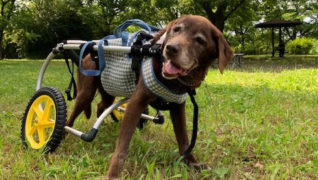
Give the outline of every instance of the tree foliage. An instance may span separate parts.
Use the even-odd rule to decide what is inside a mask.
[[[15,0],[0,0],[0,59],[4,58],[3,57],[3,41],[5,34],[4,34],[9,24],[14,11],[15,5]]]
[[[225,1],[221,0],[199,0],[197,1],[193,0],[193,1],[197,6],[202,8],[209,20],[212,22],[222,31],[224,30],[225,22],[226,21],[239,9],[243,6],[243,5],[248,6],[251,1],[249,0],[229,0]]]
[[[293,20],[298,19],[305,23],[301,26],[291,29],[288,31],[284,30],[284,37],[285,41],[299,37],[317,38],[318,34],[318,30],[317,26],[318,22],[318,5],[315,0],[288,0],[284,1],[276,0],[229,0],[225,1],[221,0],[0,0],[0,60],[3,56],[8,57],[44,57],[51,49],[55,45],[65,39],[82,39],[86,40],[99,39],[106,35],[111,34],[114,28],[126,19],[137,18],[159,27],[163,27],[168,22],[184,14],[198,14],[206,17],[220,29],[225,35],[236,51],[252,53],[263,53],[269,51],[270,45],[270,32],[265,30],[255,30],[254,25],[259,22],[275,19],[280,19]]]
[[[312,48],[313,46],[313,41],[307,38],[298,38],[294,40],[289,42],[286,47],[288,51],[292,54],[308,54]]]

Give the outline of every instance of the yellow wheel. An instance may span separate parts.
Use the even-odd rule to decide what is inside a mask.
[[[36,92],[29,102],[23,117],[22,123],[21,134],[22,140],[25,146],[29,148],[42,151],[46,153],[54,151],[59,144],[64,135],[64,127],[66,119],[66,106],[65,101],[63,96],[57,89],[49,87],[40,89]]]
[[[124,115],[124,112],[119,111],[116,109],[114,110],[113,110],[111,114],[111,118],[116,122],[118,122],[123,119]],[[128,102],[120,106],[121,107],[126,109]],[[115,103],[117,102],[115,98],[114,104]]]
[[[35,149],[39,149],[43,147],[47,142],[51,136],[53,132],[55,125],[56,113],[55,115],[56,110],[55,105],[53,101],[49,96],[45,95],[41,95],[32,103],[31,108],[30,108],[26,119],[25,130],[25,135],[27,139],[30,144],[31,148]]]
[[[120,111],[119,112],[116,108],[115,110],[113,110],[111,114],[111,118],[116,122],[118,122],[123,119],[124,115],[124,112]],[[144,124],[146,123],[146,120],[144,119],[140,119],[140,120],[137,126],[140,129],[142,129]],[[128,104],[128,102],[124,104],[119,107],[126,109]],[[146,114],[149,114],[149,111],[147,107],[146,110],[142,113]],[[115,99],[113,103],[116,103],[117,102],[116,99]]]

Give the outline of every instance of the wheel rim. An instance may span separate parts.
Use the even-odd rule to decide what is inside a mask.
[[[30,145],[33,149],[39,149],[43,147],[49,140],[53,133],[55,125],[56,115],[56,109],[55,104],[52,98],[47,95],[42,95],[35,99],[35,100],[30,107],[26,120],[25,131],[25,135]]]
[[[116,120],[122,120],[123,118],[124,113],[120,112],[116,109],[114,110],[113,111],[114,116],[118,119]],[[128,103],[126,103],[122,105],[119,107],[126,108]],[[115,99],[114,103],[118,102],[116,100]]]

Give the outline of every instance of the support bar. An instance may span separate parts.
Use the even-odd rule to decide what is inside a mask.
[[[88,41],[76,40],[67,40],[66,43],[68,44],[62,44],[64,43],[57,44],[57,45],[47,57],[42,67],[38,76],[37,84],[36,86],[36,90],[39,90],[41,87],[42,82],[44,75],[45,72],[50,62],[55,56],[58,53],[62,51],[64,50],[62,49],[69,50],[80,50],[81,45],[87,42]],[[113,52],[117,52],[130,53],[131,51],[131,47],[121,46],[103,46],[104,53],[105,52],[109,51]],[[97,51],[98,50],[98,46],[96,44],[93,48]]]
[[[88,41],[78,40],[66,40],[66,44],[83,44],[87,42]]]
[[[115,109],[119,107],[121,105],[127,102],[128,100],[128,98],[124,98],[113,104],[104,111],[97,120],[94,125],[93,128],[92,127],[88,133],[86,133],[86,134],[80,131],[68,126],[65,126],[64,129],[68,132],[74,135],[79,137],[83,140],[89,142],[93,141],[96,136],[97,132],[98,132],[98,128],[103,121],[106,117],[108,115]]]
[[[131,47],[123,46],[103,46],[103,48],[104,52],[111,51],[111,52],[115,52],[130,53],[131,51]],[[63,47],[63,49],[68,50],[80,50],[81,44],[64,44]],[[99,46],[95,45],[94,44],[93,49],[97,51]]]
[[[36,87],[36,91],[40,89],[41,88],[41,84],[43,79],[44,74],[51,60],[55,57],[54,50],[47,56],[47,57],[43,65],[42,66],[42,67],[38,76],[37,84]]]
[[[94,125],[93,128],[98,129],[98,128],[103,121],[106,117],[107,116],[115,109],[116,109],[120,106],[125,103],[130,99],[127,98],[123,98],[125,99],[122,99],[113,104],[102,113],[97,120]]]
[[[68,126],[65,126],[64,129],[68,132],[76,136],[81,137],[82,133],[83,135],[84,133],[75,129]]]
[[[151,116],[146,114],[142,114],[141,117],[142,119],[154,121],[159,119],[156,117]],[[125,112],[126,109],[121,107],[118,107],[117,109],[122,112]]]

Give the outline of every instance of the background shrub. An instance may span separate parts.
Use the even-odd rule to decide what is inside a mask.
[[[286,47],[288,52],[291,54],[309,54],[309,53],[313,47],[313,41],[307,38],[298,38],[294,40],[287,43]]]
[[[318,54],[318,39],[313,39],[313,48],[311,49],[310,54]]]

